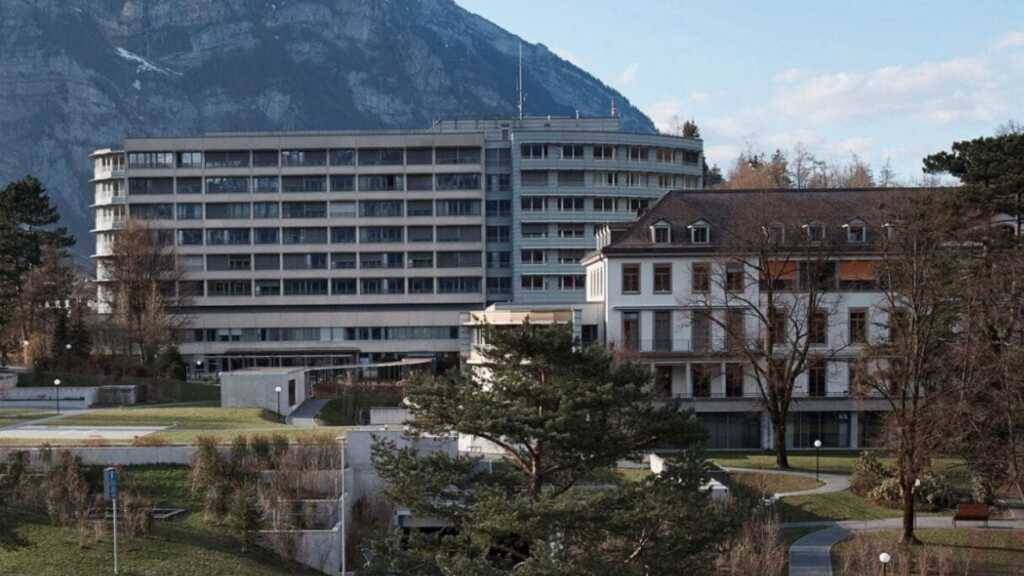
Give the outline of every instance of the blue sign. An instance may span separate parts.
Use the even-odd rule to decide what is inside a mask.
[[[103,477],[104,481],[104,498],[109,501],[117,498],[118,494],[118,478],[117,469],[112,467],[104,468],[104,473]]]

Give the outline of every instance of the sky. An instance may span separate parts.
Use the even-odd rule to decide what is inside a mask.
[[[460,5],[533,43],[540,43],[615,88],[650,117],[660,129],[669,129],[674,118],[693,119],[701,129],[708,161],[726,170],[743,150],[770,151],[802,144],[818,157],[841,162],[856,153],[877,168],[889,160],[899,180],[911,184],[920,178],[922,157],[951,147],[951,142],[991,134],[1010,119],[1024,123],[1024,0],[919,1],[915,0],[799,1],[766,2],[653,0],[456,0]]]

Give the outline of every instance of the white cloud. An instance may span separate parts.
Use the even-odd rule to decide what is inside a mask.
[[[634,83],[639,65],[635,62],[629,63],[615,79],[615,83],[620,87],[625,87]]]
[[[996,45],[998,49],[1005,49],[1024,46],[1024,31],[1011,31],[1006,34],[998,41]]]
[[[683,101],[677,98],[671,98],[664,100],[658,101],[644,107],[644,111],[651,119],[659,131],[666,132],[671,130],[675,121],[683,116]]]
[[[776,83],[788,83],[795,82],[804,78],[808,73],[798,68],[789,68],[774,75],[772,80]]]

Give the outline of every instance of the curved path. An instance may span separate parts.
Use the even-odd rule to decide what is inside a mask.
[[[786,497],[840,492],[849,488],[850,484],[848,476],[833,474],[821,474],[817,477],[824,485],[811,489],[799,491],[777,493],[773,496],[773,500]],[[813,478],[817,476],[813,473],[800,471],[746,468],[723,467],[724,471],[731,472],[786,475]]]

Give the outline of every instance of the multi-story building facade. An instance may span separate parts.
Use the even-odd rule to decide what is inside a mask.
[[[600,307],[605,342],[617,351],[652,366],[656,385],[666,397],[682,398],[707,427],[712,448],[770,448],[773,444],[771,421],[759,400],[760,393],[745,342],[759,351],[767,332],[766,318],[785,318],[785,306],[806,312],[806,321],[793,317],[774,327],[778,355],[807,343],[808,367],[797,379],[787,429],[787,445],[807,449],[820,439],[826,448],[854,448],[869,444],[887,407],[882,399],[850,394],[861,353],[868,342],[884,342],[888,335],[889,316],[873,270],[881,255],[879,243],[889,232],[882,209],[904,191],[893,189],[817,191],[715,191],[671,192],[628,227],[608,227],[598,232],[598,249],[585,257],[588,302]],[[743,253],[753,245],[729,240],[752,235],[777,243],[778,248]],[[773,270],[773,312],[768,310],[764,277],[757,270]],[[805,288],[812,280],[820,291],[813,301]]]
[[[511,120],[445,120],[425,130],[310,133],[229,133],[177,138],[126,138],[120,148],[94,151],[96,267],[101,304],[112,294],[105,268],[116,235],[129,219],[144,221],[164,243],[173,244],[185,277],[176,288],[189,324],[180,337],[182,353],[204,371],[222,371],[246,366],[344,363],[358,359],[376,361],[412,355],[457,355],[461,313],[495,302],[582,303],[585,299],[581,259],[601,224],[628,221],[671,188],[700,188],[702,163],[700,139],[619,132],[618,119],[530,118]]]

